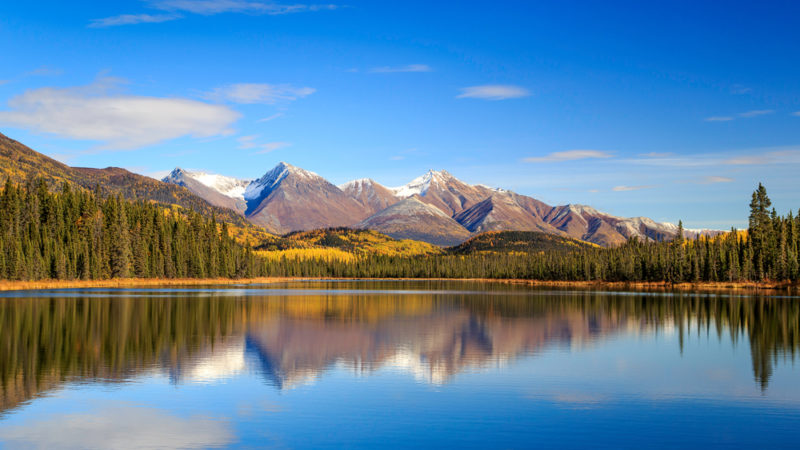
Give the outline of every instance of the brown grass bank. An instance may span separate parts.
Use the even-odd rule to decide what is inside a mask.
[[[407,281],[461,281],[486,282],[544,287],[587,289],[643,291],[654,292],[687,291],[720,292],[725,291],[765,293],[781,293],[800,294],[800,283],[782,282],[714,282],[682,283],[676,284],[661,282],[614,282],[592,281],[554,281],[511,279],[392,279]],[[304,280],[334,280],[334,278],[286,277],[265,277],[245,279],[213,278],[197,279],[190,278],[174,279],[141,279],[137,278],[98,280],[53,280],[19,281],[0,280],[0,291],[50,289],[85,288],[103,288],[164,287],[210,285],[266,284]],[[335,280],[348,280],[340,278]]]

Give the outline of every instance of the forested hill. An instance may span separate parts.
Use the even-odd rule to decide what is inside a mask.
[[[443,252],[410,251],[403,241],[388,241],[378,233],[331,230],[282,237],[278,243],[291,243],[289,250],[307,245],[340,250],[368,242],[378,248],[395,248],[390,252],[350,252],[348,258],[327,258],[325,252],[288,252],[273,258],[262,257],[231,238],[227,223],[218,224],[214,216],[206,217],[187,209],[171,210],[151,202],[126,200],[117,195],[104,197],[66,184],[54,192],[44,181],[16,185],[8,180],[0,193],[0,278],[14,280],[69,279],[220,277],[238,278],[264,276],[430,278],[509,278],[563,281],[683,282],[800,281],[800,217],[777,215],[762,185],[754,192],[750,206],[750,225],[746,233],[733,231],[717,237],[688,240],[680,237],[670,242],[645,242],[634,239],[617,248],[600,248],[581,243],[561,242],[532,245],[537,239],[521,240],[518,234],[487,235],[470,244],[473,248]],[[484,248],[504,248],[510,251],[488,251]]]
[[[0,134],[0,183],[9,180],[15,183],[23,183],[32,179],[43,179],[51,189],[56,189],[65,181],[90,190],[98,189],[102,195],[117,194],[127,199],[155,201],[167,205],[175,205],[196,211],[208,217],[213,213],[221,220],[240,226],[249,226],[248,222],[243,217],[228,209],[213,206],[203,199],[193,194],[181,186],[166,183],[119,168],[108,168],[102,169],[70,167],[33,150],[19,142]]]
[[[20,187],[7,181],[0,195],[0,278],[15,280],[60,279],[103,279],[132,277],[155,278],[253,277],[263,275],[264,268],[250,251],[233,240],[229,235],[227,222],[218,225],[213,215],[210,219],[189,210],[177,214],[150,202],[124,200],[117,195],[101,198],[86,190],[72,188],[67,182],[59,192],[52,192],[43,180]]]
[[[597,245],[578,240],[541,232],[525,231],[489,231],[476,236],[455,247],[451,247],[448,251],[455,254],[492,254],[513,253],[566,252],[599,247]]]

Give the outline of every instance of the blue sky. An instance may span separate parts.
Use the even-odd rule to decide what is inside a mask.
[[[339,3],[285,3],[256,0],[148,0],[104,2],[3,2],[0,6],[0,131],[70,165],[97,167],[118,166],[154,176],[179,166],[246,178],[256,178],[282,160],[316,172],[336,183],[368,176],[388,186],[403,184],[430,168],[445,169],[465,181],[508,188],[553,204],[584,203],[625,217],[642,215],[697,227],[725,228],[746,225],[748,196],[761,180],[781,212],[800,209],[796,172],[800,169],[800,33],[796,23],[800,8],[796,2],[480,2],[350,1]]]

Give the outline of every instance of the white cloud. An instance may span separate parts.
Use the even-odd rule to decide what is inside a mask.
[[[640,190],[653,188],[656,186],[650,185],[645,185],[631,186],[619,185],[621,186],[616,186],[612,188],[612,191],[617,192],[623,192]]]
[[[743,150],[691,155],[675,155],[659,157],[650,157],[650,155],[641,155],[637,158],[618,160],[623,163],[667,167],[685,167],[683,168],[728,165],[755,165],[778,164],[795,164],[800,163],[800,146],[787,146],[785,147],[776,147],[758,148]]]
[[[239,114],[225,106],[209,104],[194,100],[114,94],[109,93],[119,81],[109,78],[101,78],[90,86],[63,88],[41,88],[28,91],[11,99],[8,104],[10,109],[0,112],[0,123],[37,132],[47,133],[70,139],[102,141],[105,148],[129,149],[153,144],[183,136],[208,137],[231,133],[229,126],[239,118]]]
[[[258,137],[258,135],[248,135],[246,136],[242,136],[236,139],[239,143],[239,149],[248,149],[256,147],[258,145],[254,142]]]
[[[766,164],[770,161],[765,155],[760,155],[756,156],[741,156],[727,159],[721,162],[724,164],[733,165],[755,165]]]
[[[796,116],[800,116],[800,111],[796,111],[798,112],[794,112],[792,115]]]
[[[26,424],[0,426],[0,440],[5,446],[30,448],[103,448],[114,449],[137,448],[201,448],[229,446],[236,438],[225,422],[197,416],[186,418],[167,414],[158,409],[132,406],[121,402],[119,406],[112,406],[85,413],[67,413],[33,421]]]
[[[127,14],[92,20],[88,27],[104,27],[145,23],[156,23],[179,19],[183,17],[180,13],[185,13],[203,15],[213,15],[223,13],[240,13],[256,15],[279,15],[295,13],[320,11],[337,9],[338,5],[328,4],[281,4],[273,2],[267,2],[240,0],[149,0],[147,5],[154,9],[170,12],[172,14]]]
[[[532,157],[524,158],[523,162],[533,163],[536,162],[557,162],[578,160],[585,159],[605,159],[614,157],[611,153],[605,151],[591,150],[569,150],[567,151],[555,152],[543,157]]]
[[[243,104],[272,104],[285,101],[292,101],[313,94],[316,90],[309,87],[296,87],[286,84],[275,85],[259,83],[238,83],[217,88],[205,96],[210,99],[228,101]]]
[[[775,112],[774,110],[753,110],[740,113],[734,116],[714,116],[703,119],[708,122],[724,122],[736,120],[738,118],[751,118],[771,114]]]
[[[203,15],[211,15],[223,13],[241,13],[275,15],[336,9],[338,5],[328,4],[315,5],[303,4],[281,4],[273,2],[265,2],[241,0],[152,0],[148,3],[154,8],[169,11],[180,11]]]
[[[510,85],[482,85],[463,88],[461,94],[455,98],[472,98],[497,101],[495,100],[500,100],[520,98],[529,96],[530,92],[526,89],[522,87]]]
[[[774,110],[753,110],[742,113],[739,114],[739,117],[746,118],[750,118],[774,113]]]
[[[101,28],[125,25],[129,25],[145,23],[158,23],[175,20],[181,18],[182,16],[175,14],[158,14],[154,15],[148,14],[123,14],[121,15],[92,20],[88,26],[91,28]]]
[[[651,152],[647,153],[639,154],[639,156],[649,158],[666,158],[674,155],[673,153],[669,152]]]
[[[259,123],[268,122],[283,116],[285,114],[281,113],[276,113],[272,115],[258,120]]]
[[[430,72],[433,70],[430,66],[423,64],[412,64],[410,65],[394,67],[387,66],[381,67],[377,67],[370,70],[371,73],[402,73],[425,72]]]
[[[263,154],[272,152],[279,149],[287,147],[291,145],[291,143],[285,142],[269,142],[271,143],[262,144],[258,146],[262,149],[254,154]]]
[[[720,176],[707,176],[702,179],[702,183],[706,184],[725,183],[736,181],[732,178]]]

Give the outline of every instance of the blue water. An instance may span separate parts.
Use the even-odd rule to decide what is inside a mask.
[[[13,292],[0,295],[0,445],[8,448],[317,447],[561,447],[582,448],[699,447],[797,448],[800,436],[800,374],[794,360],[800,345],[800,298],[702,294],[649,294],[544,290],[478,283],[392,282],[308,282],[286,284],[188,289],[104,289]]]

